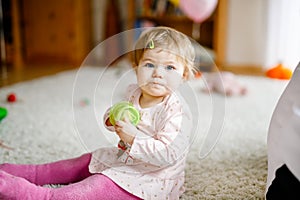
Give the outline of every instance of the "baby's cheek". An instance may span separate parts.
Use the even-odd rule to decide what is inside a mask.
[[[137,79],[139,83],[145,83],[152,77],[152,73],[153,73],[151,69],[145,68],[139,68],[137,71]]]
[[[146,77],[141,74],[139,74],[137,78],[138,85],[141,87],[141,86],[145,85],[147,81],[147,77]]]
[[[168,79],[168,85],[172,90],[176,90],[183,82],[184,81],[182,76],[177,76],[179,75],[171,77]]]

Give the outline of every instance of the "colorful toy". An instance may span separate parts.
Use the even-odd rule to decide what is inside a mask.
[[[3,119],[7,116],[7,110],[4,108],[0,107],[0,123],[2,120]]]
[[[89,99],[85,98],[83,99],[79,102],[80,106],[84,107],[90,105],[90,103]]]
[[[287,80],[291,79],[292,75],[292,71],[288,68],[287,68],[281,63],[278,64],[274,67],[266,71],[266,76],[270,78],[278,79]]]
[[[198,71],[194,73],[194,77],[198,79],[199,77],[200,79],[202,75],[200,71]]]
[[[14,93],[10,93],[7,97],[7,101],[11,103],[15,102],[17,99],[15,94]]]
[[[116,121],[128,119],[133,125],[137,125],[139,123],[140,119],[139,111],[134,107],[132,103],[124,101],[123,101],[114,105],[111,109],[109,115],[109,119],[111,124],[114,125]]]
[[[178,7],[180,2],[179,0],[169,0],[174,6]]]
[[[7,116],[7,110],[5,108],[1,107],[0,108],[0,123],[2,120],[3,119]],[[13,148],[10,147],[4,144],[4,143],[1,139],[0,141],[0,147],[12,150]]]

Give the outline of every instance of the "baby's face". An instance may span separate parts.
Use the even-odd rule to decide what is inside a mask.
[[[142,90],[144,92],[151,96],[160,97],[168,95],[176,90],[183,81],[184,77],[185,65],[178,56],[167,51],[164,51],[159,48],[155,48],[157,49],[146,50],[138,65],[137,70],[137,78],[138,84]]]

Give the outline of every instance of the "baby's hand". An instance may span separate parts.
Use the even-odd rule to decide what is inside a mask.
[[[120,139],[124,141],[124,142],[130,144],[128,145],[132,145],[138,130],[137,130],[136,126],[133,125],[130,121],[126,120],[124,121],[117,121],[115,125],[115,130]]]

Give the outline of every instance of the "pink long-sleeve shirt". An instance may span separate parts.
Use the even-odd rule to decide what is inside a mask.
[[[118,147],[110,147],[98,149],[92,153],[92,158],[89,167],[90,173],[102,173],[108,177],[125,190],[143,199],[169,199],[173,200],[178,199],[180,195],[184,192],[184,172],[185,162],[189,147],[189,131],[182,131],[182,125],[183,121],[186,117],[181,102],[175,93],[168,96],[159,104],[149,108],[141,108],[139,104],[139,99],[141,95],[141,91],[137,85],[130,85],[126,94],[126,100],[131,102],[139,110],[141,118],[137,126],[139,133],[135,138],[133,144],[120,155]],[[104,123],[108,118],[109,109],[104,116]],[[114,131],[114,127],[106,127],[109,131]]]

